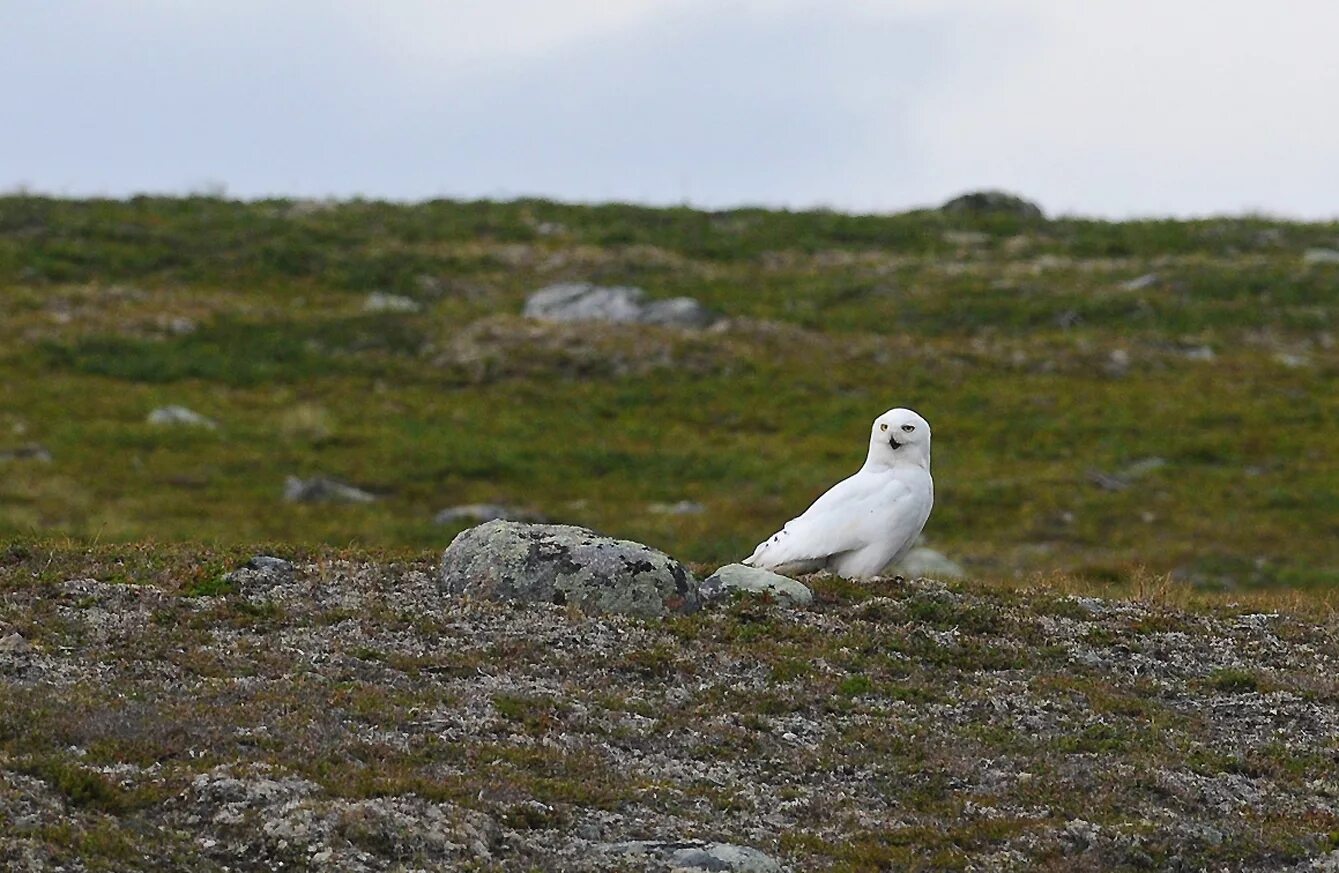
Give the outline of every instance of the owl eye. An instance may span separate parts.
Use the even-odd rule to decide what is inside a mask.
[[[888,424],[884,423],[880,425],[880,427],[881,431],[885,431],[885,433],[888,429]]]
[[[905,432],[911,432],[916,428],[912,425],[903,425],[901,429]]]

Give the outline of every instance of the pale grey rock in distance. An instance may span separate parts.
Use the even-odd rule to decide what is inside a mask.
[[[1121,282],[1119,287],[1124,290],[1131,291],[1142,290],[1157,285],[1161,278],[1155,273],[1148,273],[1137,277]]]
[[[470,521],[476,524],[499,519],[504,520],[534,522],[542,522],[546,520],[540,514],[505,505],[481,503],[482,504],[468,504],[445,508],[434,515],[434,522],[442,526],[463,521]]]
[[[648,509],[652,513],[664,515],[692,515],[701,514],[706,511],[706,507],[700,503],[686,500],[682,500],[674,503],[668,503],[658,502],[649,504]]]
[[[595,322],[623,324],[637,323],[686,328],[706,327],[716,321],[716,315],[692,298],[682,297],[646,302],[644,289],[628,286],[599,286],[584,281],[550,285],[535,292],[527,300],[522,313],[527,317],[552,322]]]
[[[759,850],[744,846],[697,840],[677,841],[630,841],[600,844],[598,848],[602,853],[619,855],[632,859],[655,859],[672,865],[677,869],[697,871],[721,871],[725,873],[781,873],[782,868],[779,862]]]
[[[186,407],[178,405],[170,405],[153,409],[146,418],[147,422],[154,425],[166,426],[177,425],[203,428],[212,430],[217,428],[217,423],[211,419]]]
[[[294,476],[288,476],[285,481],[284,498],[291,502],[327,502],[368,503],[377,500],[376,495],[339,481],[324,476],[320,476],[304,479]]]
[[[415,299],[407,297],[381,292],[372,292],[366,299],[363,307],[365,312],[381,313],[385,312],[396,313],[414,313],[420,311],[422,307]]]
[[[648,303],[642,310],[639,319],[642,323],[665,326],[698,328],[708,326],[716,320],[716,315],[693,298],[677,297]]]
[[[783,604],[802,606],[810,604],[813,598],[811,590],[800,582],[767,570],[736,563],[723,566],[702,583],[701,591],[704,598],[722,597],[736,591],[757,594],[768,594]]]
[[[555,322],[592,321],[615,323],[635,323],[641,318],[643,289],[626,286],[601,287],[585,281],[550,285],[534,293],[527,299],[523,312],[526,317]]]
[[[897,566],[900,574],[907,578],[957,579],[965,577],[966,573],[961,566],[938,551],[925,547],[916,547],[909,552]]]
[[[696,611],[701,604],[698,582],[680,562],[659,551],[639,543],[607,537],[581,527],[494,520],[459,533],[442,555],[440,581],[444,593],[453,596],[474,596],[489,600],[573,605],[587,613],[616,613],[648,618]]]
[[[6,450],[0,450],[0,461],[21,460],[32,460],[44,463],[52,462],[53,457],[49,450],[43,446],[34,444]]]
[[[17,632],[13,632],[0,639],[0,653],[15,654],[22,654],[30,651],[31,647],[25,638]]]
[[[1324,248],[1312,248],[1306,250],[1303,256],[1303,262],[1307,264],[1339,264],[1339,250]]]

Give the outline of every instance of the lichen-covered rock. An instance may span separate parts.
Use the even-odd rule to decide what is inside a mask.
[[[780,873],[782,867],[775,859],[754,848],[724,843],[695,840],[681,841],[631,841],[604,844],[598,847],[601,852],[644,861],[653,858],[672,865],[676,870],[717,871],[732,873]]]
[[[641,320],[643,289],[627,286],[615,286],[603,287],[584,282],[551,284],[528,297],[523,312],[524,316],[549,321],[563,322],[572,321],[596,321],[614,323],[632,323]]]
[[[767,570],[736,563],[721,567],[701,585],[703,597],[708,599],[725,596],[735,591],[757,594],[768,594],[783,604],[802,606],[810,604],[813,598],[811,590],[800,582]]]
[[[600,322],[620,324],[638,323],[683,328],[703,328],[715,322],[718,316],[694,299],[686,297],[647,301],[643,289],[630,286],[600,286],[587,282],[571,282],[550,285],[535,292],[527,300],[522,313],[527,317],[550,322]]]
[[[665,554],[642,544],[603,536],[584,528],[565,525],[534,524],[497,520],[461,532],[443,553],[440,574],[442,588],[447,595],[471,595],[493,600],[571,604],[588,613],[614,613],[648,617],[696,611],[701,602],[697,580],[681,563]]]

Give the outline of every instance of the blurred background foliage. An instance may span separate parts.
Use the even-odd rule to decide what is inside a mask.
[[[1150,568],[1205,588],[1326,587],[1339,583],[1339,400],[1334,320],[1339,299],[1339,226],[1258,218],[1112,222],[934,210],[882,215],[512,202],[231,201],[205,197],[75,201],[11,195],[0,199],[0,535],[7,539],[322,544],[432,551],[470,521],[434,522],[443,507],[489,502],[647,542],[695,563],[734,560],[862,461],[869,420],[892,405],[916,407],[934,425],[937,502],[925,539],[979,577],[1012,578],[1057,570],[1107,584]],[[529,293],[560,280],[641,287],[651,299],[690,295],[724,318],[710,329],[534,322],[519,315]],[[288,476],[337,478],[377,497],[369,503],[309,503],[283,499]],[[216,422],[216,428],[149,424],[151,410],[182,405]]]

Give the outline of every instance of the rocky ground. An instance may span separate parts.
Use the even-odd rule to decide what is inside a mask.
[[[443,595],[434,560],[392,562],[347,556],[260,563],[212,581],[165,572],[116,574],[37,549],[12,549],[0,563],[0,866],[7,870],[964,870],[1339,870],[1339,627],[1334,620],[1232,607],[1176,609],[1162,591],[1128,602],[958,583],[884,581],[863,587],[814,578],[815,602],[799,609],[747,598],[707,605],[697,613],[656,619],[584,615],[568,606],[494,604]]]

